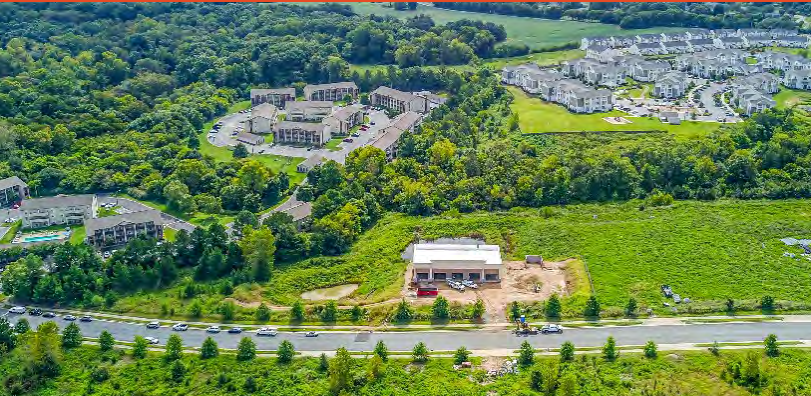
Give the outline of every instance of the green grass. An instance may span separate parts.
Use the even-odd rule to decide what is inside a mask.
[[[779,92],[772,97],[777,103],[777,108],[786,108],[795,105],[806,105],[811,104],[811,92],[807,91],[795,90],[780,86],[782,87]]]
[[[165,227],[163,232],[164,236],[164,239],[171,242],[174,241],[176,236],[177,232],[176,230],[171,228]]]
[[[341,137],[336,137],[338,138],[333,138],[328,141],[325,145],[325,148],[330,150],[333,151],[338,151],[341,149],[337,147],[342,141],[344,139]]]
[[[781,317],[753,317],[749,318],[745,317],[732,317],[728,318],[698,318],[686,320],[685,323],[690,324],[722,323],[739,322],[747,322],[756,323],[777,321],[781,321],[784,319]]]
[[[234,220],[234,215],[218,214],[217,215],[198,212],[191,214],[180,213],[170,208],[166,204],[152,201],[138,199],[126,194],[116,194],[118,196],[133,200],[152,208],[181,219],[197,226],[202,226],[206,227],[214,222],[218,222],[223,225],[230,223]]]
[[[116,212],[114,208],[109,208],[99,207],[97,212],[97,216],[100,217],[107,217],[117,215],[120,213]]]
[[[534,62],[541,66],[555,65],[564,61],[581,58],[585,55],[585,51],[579,50],[563,50],[565,51],[543,52],[533,53],[523,56],[507,58],[485,60],[483,64],[489,67],[497,70],[502,68],[507,65],[518,65],[530,62]]]
[[[379,15],[389,15],[402,19],[412,17],[419,14],[429,15],[438,25],[462,19],[469,19],[495,23],[504,26],[507,33],[508,41],[523,43],[534,49],[543,48],[578,41],[583,37],[592,36],[625,35],[683,30],[678,28],[658,28],[634,30],[622,30],[616,25],[560,20],[549,20],[492,14],[475,13],[441,9],[419,4],[416,11],[397,11],[392,8],[382,6],[387,3],[342,3],[350,5],[356,13],[366,15],[372,14]]]
[[[285,172],[290,176],[291,184],[296,185],[303,181],[305,175],[296,172],[296,166],[305,159],[298,157],[287,157],[265,154],[252,154],[249,158],[259,161],[274,172]],[[211,144],[207,139],[207,134],[216,121],[210,121],[204,125],[198,137],[200,142],[200,146],[199,150],[201,154],[208,156],[219,162],[228,162],[233,160],[232,149],[229,147],[218,147]],[[243,101],[234,104],[228,110],[226,114],[231,114],[245,109],[250,108],[250,101]]]
[[[73,227],[71,230],[71,235],[69,241],[72,244],[79,244],[85,241],[86,235],[86,230],[84,225],[79,227]]]
[[[0,243],[4,244],[11,243],[19,229],[21,228],[22,224],[22,220],[17,220],[17,221],[11,224],[10,228],[4,236],[0,239]]]
[[[264,141],[266,144],[270,144],[273,143],[274,139],[274,138],[273,134],[267,134],[262,137],[264,137]]]
[[[517,87],[508,87],[514,98],[511,108],[513,112],[518,114],[521,130],[525,133],[566,132],[609,131],[667,131],[684,138],[706,135],[720,128],[720,124],[708,122],[682,121],[682,125],[672,125],[663,123],[654,117],[627,117],[626,113],[618,111],[612,111],[604,113],[580,114],[571,113],[561,105],[544,101],[535,97],[531,97]],[[622,116],[633,122],[629,124],[623,124],[617,125],[606,122],[603,117]]]

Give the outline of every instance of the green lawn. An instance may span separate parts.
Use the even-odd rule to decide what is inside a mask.
[[[257,160],[275,172],[286,172],[290,176],[291,184],[296,185],[302,182],[306,175],[296,172],[296,166],[305,159],[298,157],[288,157],[265,154],[253,154],[249,158]],[[200,142],[200,146],[199,150],[201,154],[209,156],[220,162],[227,162],[233,160],[232,149],[228,147],[218,147],[211,144],[207,139],[208,132],[216,121],[212,121],[204,125],[198,137]],[[228,110],[227,114],[231,114],[238,111],[250,108],[250,101],[243,101],[235,104]]]
[[[336,137],[338,138],[333,138],[328,141],[324,147],[332,151],[340,151],[340,148],[336,147],[342,142],[343,138],[341,137]]]
[[[79,226],[81,227],[76,227],[72,228],[72,232],[70,237],[69,242],[73,244],[78,244],[83,243],[86,237],[86,231],[85,226]]]
[[[99,207],[97,212],[97,216],[100,217],[106,217],[111,216],[118,215],[114,208],[109,208]]]
[[[18,220],[11,224],[10,228],[4,236],[0,239],[0,243],[4,244],[11,243],[22,224],[22,220]],[[9,224],[3,224],[7,226]]]
[[[118,196],[130,199],[136,201],[152,208],[171,215],[181,219],[197,226],[201,226],[206,227],[215,222],[217,222],[223,225],[230,223],[234,220],[234,216],[225,214],[220,214],[216,215],[197,212],[191,215],[176,212],[170,208],[165,204],[145,200],[137,199],[131,196],[124,194],[119,194]]]
[[[534,62],[541,66],[550,65],[554,65],[564,61],[581,58],[585,55],[585,51],[579,50],[563,50],[565,51],[544,52],[532,53],[527,55],[509,58],[493,59],[485,60],[484,63],[487,66],[497,70],[502,68],[506,65],[518,65],[530,62]]]
[[[416,11],[397,11],[392,8],[382,6],[387,3],[348,3],[356,13],[363,14],[388,15],[403,19],[420,14],[428,14],[438,25],[462,19],[470,19],[496,23],[505,27],[509,41],[521,42],[534,49],[543,48],[577,41],[586,36],[629,35],[683,30],[683,28],[658,28],[634,30],[624,30],[615,25],[597,23],[557,20],[549,20],[492,14],[474,13],[440,9],[419,4]]]
[[[521,130],[525,133],[606,131],[669,131],[681,137],[688,138],[706,134],[716,130],[720,127],[718,123],[683,121],[681,125],[672,125],[663,123],[654,117],[643,118],[639,117],[626,117],[632,124],[611,124],[603,120],[604,117],[617,116],[625,116],[625,112],[611,111],[606,113],[576,114],[570,112],[563,106],[553,103],[543,101],[535,97],[531,97],[517,87],[508,87],[509,91],[513,94],[514,100],[511,106],[513,112],[518,114]]]
[[[174,241],[176,236],[177,232],[176,230],[171,228],[165,227],[163,232],[164,236],[164,239],[168,241]]]
[[[807,91],[793,90],[782,86],[779,92],[772,97],[777,103],[777,108],[784,108],[800,104],[806,105],[811,104],[811,92]]]

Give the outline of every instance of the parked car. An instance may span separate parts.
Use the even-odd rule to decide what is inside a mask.
[[[221,332],[221,328],[220,327],[216,325],[211,325],[213,326],[209,326],[206,330],[207,333],[219,333]]]
[[[682,302],[681,296],[677,294],[673,294],[673,301],[678,304]]]
[[[26,308],[21,306],[15,306],[10,309],[9,309],[8,313],[13,314],[22,314],[26,313]]]
[[[356,132],[357,133],[353,133],[351,136],[355,137],[359,137],[360,135],[360,134]]]
[[[343,139],[343,142],[352,143],[354,140],[351,138],[347,138]]]
[[[41,309],[37,308],[33,309],[28,311],[29,315],[34,316],[41,316],[43,313]]]
[[[157,329],[160,327],[160,323],[158,322],[151,322],[146,325],[146,328],[151,329]]]
[[[562,327],[556,324],[548,324],[543,326],[542,325],[541,331],[543,334],[547,334],[554,333],[560,334],[564,333]]]
[[[184,331],[188,330],[188,325],[183,323],[179,323],[172,326],[172,330],[177,331]]]
[[[305,333],[305,337],[316,337],[320,334],[314,331],[309,331]]]
[[[271,328],[265,327],[263,327],[258,330],[256,334],[259,336],[276,336],[277,334],[276,330]]]
[[[75,321],[76,319],[76,317],[72,315],[67,315],[63,317],[64,320],[69,321]]]
[[[240,327],[233,327],[229,329],[228,328],[228,333],[233,334],[239,334],[243,332],[243,329]]]
[[[470,280],[463,280],[462,283],[463,286],[475,289],[479,288],[478,287],[478,285],[472,281]]]
[[[56,317],[56,314],[52,312],[46,312],[42,314],[43,318],[52,318]]]
[[[145,340],[150,344],[154,345],[159,343],[159,341],[157,338],[153,337],[144,337]]]
[[[79,320],[82,322],[90,322],[94,319],[92,317],[88,315],[83,315]]]

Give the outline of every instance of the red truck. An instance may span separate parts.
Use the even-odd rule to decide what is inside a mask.
[[[434,286],[422,286],[424,287],[419,287],[417,290],[417,296],[420,297],[434,297],[438,295],[438,288]]]

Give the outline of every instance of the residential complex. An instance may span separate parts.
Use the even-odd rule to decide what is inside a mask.
[[[286,119],[287,121],[310,122],[319,122],[330,115],[333,109],[333,101],[297,101],[288,103],[286,108],[287,114]]]
[[[104,217],[87,219],[85,222],[86,232],[86,242],[90,245],[99,248],[121,245],[139,236],[144,236],[161,240],[163,239],[163,221],[160,212],[155,210],[140,211]]]
[[[28,185],[17,176],[13,176],[11,177],[0,180],[0,207],[6,207],[18,203],[29,196],[30,194]]]
[[[268,103],[280,108],[284,108],[286,102],[295,101],[296,95],[295,88],[279,88],[277,89],[252,89],[250,93],[252,107],[255,107],[263,103]]]
[[[369,96],[370,103],[374,106],[378,106],[386,108],[399,113],[403,113],[409,111],[420,113],[426,113],[429,111],[428,100],[424,97],[407,92],[400,91],[386,86],[381,86],[372,92]]]
[[[97,200],[95,195],[89,194],[84,195],[60,196],[30,199],[24,200],[19,208],[21,213],[23,228],[36,228],[47,227],[57,225],[66,225],[81,224],[95,216],[97,205]]]
[[[380,135],[371,144],[371,145],[384,151],[386,155],[387,160],[391,161],[397,157],[400,137],[406,130],[412,130],[421,123],[422,116],[415,112],[406,112],[396,116],[386,128],[382,129]]]
[[[305,100],[310,101],[342,101],[347,95],[352,97],[352,100],[357,99],[359,91],[358,88],[354,82],[340,82],[335,83],[312,85],[306,85],[303,90]]]
[[[320,146],[326,143],[331,137],[330,125],[320,123],[310,123],[291,121],[281,121],[274,126],[273,130],[274,142],[281,143],[300,143]]]
[[[331,131],[332,135],[347,135],[352,128],[363,123],[364,115],[363,106],[359,105],[349,105],[339,109],[330,116],[324,119],[323,122],[331,127]]]
[[[796,30],[776,29],[769,30],[761,29],[721,29],[712,31],[705,29],[689,29],[679,33],[643,34],[631,36],[589,37],[582,39],[580,49],[585,50],[594,56],[598,54],[605,54],[608,49],[626,49],[630,54],[647,55],[678,54],[705,51],[715,49],[733,49],[756,48],[775,46],[801,48],[807,48],[809,44],[808,37],[799,35]]]
[[[500,253],[500,247],[496,245],[468,245],[446,244],[421,244],[414,244],[412,263],[412,281],[416,283],[420,282],[443,281],[448,279],[461,280],[470,280],[476,282],[499,282],[503,277],[504,270]]]
[[[268,103],[263,103],[251,109],[251,117],[246,121],[245,128],[247,132],[255,134],[264,134],[271,133],[273,125],[277,122],[278,116],[278,109],[275,105]]]
[[[676,71],[670,71],[657,77],[654,84],[653,96],[670,99],[677,98],[684,96],[686,92],[688,80],[688,76],[684,73]]]

